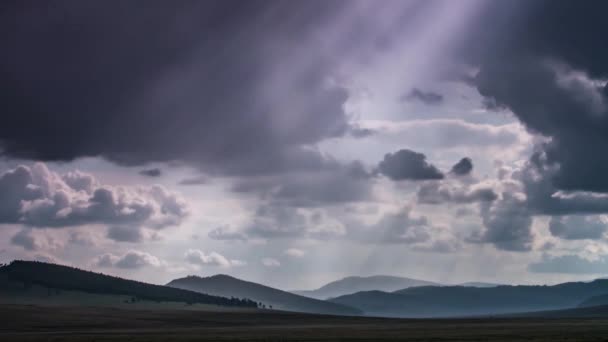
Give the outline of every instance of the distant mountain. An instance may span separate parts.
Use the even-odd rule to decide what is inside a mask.
[[[564,309],[577,307],[581,302],[590,297],[603,294],[608,294],[608,280],[597,280],[592,282],[585,283],[581,282],[567,283],[551,286],[501,286],[481,288],[458,286],[436,286],[414,287],[392,292],[372,291],[360,292],[331,299],[332,302],[351,306],[359,309],[369,315],[400,317],[439,317],[512,313],[521,312]]]
[[[28,261],[14,261],[8,265],[0,267],[0,292],[14,292],[20,286],[24,291],[33,286],[39,286],[49,289],[49,293],[59,290],[84,292],[94,294],[131,296],[135,300],[145,300],[157,302],[182,302],[190,304],[209,304],[223,306],[256,308],[258,304],[248,299],[228,298],[204,294],[165,286],[149,284],[82,270],[71,267],[48,263]]]
[[[378,276],[360,277],[354,276],[341,279],[327,284],[315,290],[305,291],[294,291],[292,292],[304,296],[320,299],[326,299],[351,294],[362,291],[369,291],[373,290],[389,292],[411,287],[420,286],[439,285],[439,284],[427,281],[409,278],[392,276],[376,275]]]
[[[484,288],[491,287],[501,286],[502,284],[489,283],[479,282],[467,282],[465,283],[457,284],[457,286],[474,287]]]
[[[359,315],[360,311],[351,307],[344,305],[305,297],[259,284],[242,280],[226,275],[217,275],[203,278],[195,276],[191,276],[174,280],[168,283],[167,286],[194,291],[207,294],[230,297],[246,297],[262,303],[275,309],[300,312],[342,315]]]

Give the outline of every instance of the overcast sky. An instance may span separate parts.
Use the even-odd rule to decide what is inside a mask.
[[[463,0],[159,1],[138,2],[9,0],[0,5],[0,155],[0,258],[45,260],[161,284],[180,276],[223,273],[287,289],[309,289],[344,276],[386,274],[443,282],[552,283],[605,276],[608,271],[608,49],[608,5],[605,1],[515,0],[511,1]]]

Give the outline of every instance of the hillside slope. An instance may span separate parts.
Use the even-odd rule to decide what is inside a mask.
[[[438,287],[434,286],[410,288],[393,292],[369,291],[347,295],[331,299],[332,302],[343,304],[358,308],[366,314],[373,315],[401,317],[438,317],[497,314],[573,308],[579,305],[583,300],[592,296],[608,293],[608,280],[597,280],[589,283],[567,283],[551,286],[501,286],[485,288],[454,286]]]
[[[420,286],[439,285],[432,282],[410,278],[390,276],[378,275],[377,276],[361,277],[356,276],[348,277],[329,283],[315,290],[305,291],[293,291],[293,293],[313,298],[322,299],[326,299],[354,293],[362,291],[371,291],[373,290],[389,292],[406,288]]]
[[[258,307],[256,303],[248,299],[227,298],[199,293],[165,286],[149,284],[82,270],[66,266],[40,262],[26,261],[15,261],[0,268],[0,277],[3,281],[3,284],[14,288],[17,283],[26,289],[35,285],[55,290],[76,291],[97,294],[130,296],[136,299],[160,302],[181,302],[193,304],[208,304],[233,307],[246,307],[253,308]],[[12,289],[4,286],[1,290],[7,291]]]
[[[226,275],[217,275],[203,278],[195,276],[191,276],[174,280],[168,283],[167,286],[199,292],[214,295],[230,297],[235,296],[240,296],[249,298],[262,303],[275,309],[300,312],[345,315],[355,315],[360,314],[359,310],[340,304],[309,298],[255,283],[242,280]]]
[[[601,295],[592,296],[588,298],[587,298],[581,302],[581,303],[577,306],[581,308],[599,306],[608,306],[608,294],[603,294]]]

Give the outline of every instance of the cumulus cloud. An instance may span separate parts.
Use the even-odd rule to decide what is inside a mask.
[[[305,251],[295,248],[290,248],[286,250],[285,249],[285,254],[292,257],[299,258],[303,257],[306,254]]]
[[[31,251],[39,249],[39,245],[29,230],[21,230],[11,238],[11,242],[13,245],[20,246],[26,250],[30,250]]]
[[[572,215],[574,216],[558,217],[553,217],[549,223],[549,229],[552,235],[563,239],[570,240],[592,239],[595,240],[603,238],[608,228],[608,225],[602,217],[591,217],[579,215]]]
[[[131,243],[140,242],[143,240],[143,234],[140,227],[113,226],[108,228],[106,238],[119,242],[133,242]]]
[[[63,243],[53,237],[43,233],[39,231],[35,231],[29,228],[24,228],[15,234],[10,240],[10,242],[12,245],[21,247],[26,250],[31,251],[49,252],[63,247]]]
[[[347,222],[348,230],[345,238],[364,243],[383,244],[404,244],[421,247],[427,247],[438,239],[442,238],[442,229],[433,225],[426,216],[415,215],[410,207],[405,207],[395,211],[390,211],[385,213],[376,221],[370,224],[364,224],[360,222],[352,221]]]
[[[120,187],[101,185],[93,176],[79,172],[73,172],[61,175],[49,170],[44,163],[36,163],[32,167],[19,166],[0,175],[0,223],[12,223],[35,227],[55,227],[78,226],[89,224],[125,225],[144,226],[157,229],[180,224],[188,214],[187,205],[181,197],[160,186],[144,187]]]
[[[122,255],[117,255],[110,253],[103,254],[94,260],[94,265],[99,267],[110,268],[112,267],[126,269],[137,269],[149,266],[156,267],[160,267],[166,264],[164,261],[148,253],[135,250],[131,250]]]
[[[281,262],[273,258],[263,258],[261,261],[261,262],[265,267],[274,268],[281,266]]]
[[[526,204],[525,200],[517,193],[503,192],[500,199],[491,203],[485,203],[481,204],[481,216],[484,227],[484,230],[475,234],[470,238],[469,242],[480,242],[493,244],[497,249],[509,251],[522,252],[531,250],[534,238],[531,228],[533,220],[532,214]]]
[[[241,266],[245,264],[243,261],[237,260],[230,260],[225,257],[217,252],[213,252],[206,254],[200,250],[196,249],[189,249],[185,254],[185,259],[190,263],[195,265],[204,266],[213,266],[224,267]]]
[[[440,183],[428,183],[420,186],[417,193],[417,202],[424,204],[436,204],[451,203],[464,204],[478,202],[491,202],[496,200],[498,196],[492,186],[484,183],[468,184],[456,184],[452,182],[444,182]]]
[[[208,235],[211,239],[218,240],[227,240],[246,241],[248,238],[246,234],[232,228],[228,226],[221,226],[209,231]]]
[[[435,92],[429,91],[424,91],[417,88],[413,88],[410,92],[401,96],[400,101],[419,101],[427,105],[438,105],[442,103],[444,99],[443,95]]]
[[[395,181],[410,180],[431,180],[444,179],[444,174],[433,165],[428,163],[424,154],[405,149],[402,149],[394,153],[389,153],[385,155],[383,160],[378,165],[378,172]]]
[[[521,30],[505,31],[506,36],[499,40],[493,39],[490,32],[483,33],[487,41],[481,42],[478,36],[473,44],[480,47],[477,51],[468,51],[478,60],[479,70],[474,83],[481,94],[492,101],[509,109],[529,131],[549,139],[539,146],[546,158],[543,162],[556,171],[548,175],[556,189],[571,191],[608,192],[608,179],[605,175],[608,169],[608,157],[604,154],[594,152],[604,150],[608,145],[608,98],[606,94],[606,82],[608,71],[605,61],[608,54],[608,49],[597,44],[608,29],[608,25],[600,17],[608,8],[604,2],[596,1],[573,4],[560,1],[543,1],[537,10],[527,13],[523,11],[516,13]],[[561,26],[564,30],[554,30]]]
[[[467,157],[463,158],[451,168],[450,173],[461,176],[470,174],[473,169],[473,164],[471,159]]]

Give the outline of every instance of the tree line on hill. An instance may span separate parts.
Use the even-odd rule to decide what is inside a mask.
[[[142,300],[161,302],[182,302],[190,304],[208,304],[224,306],[257,308],[260,304],[249,299],[219,297],[191,291],[140,282],[83,270],[77,268],[35,261],[28,261],[16,260],[0,268],[0,273],[5,275],[8,280],[20,282],[26,287],[34,284],[50,288],[100,294],[127,295]]]

